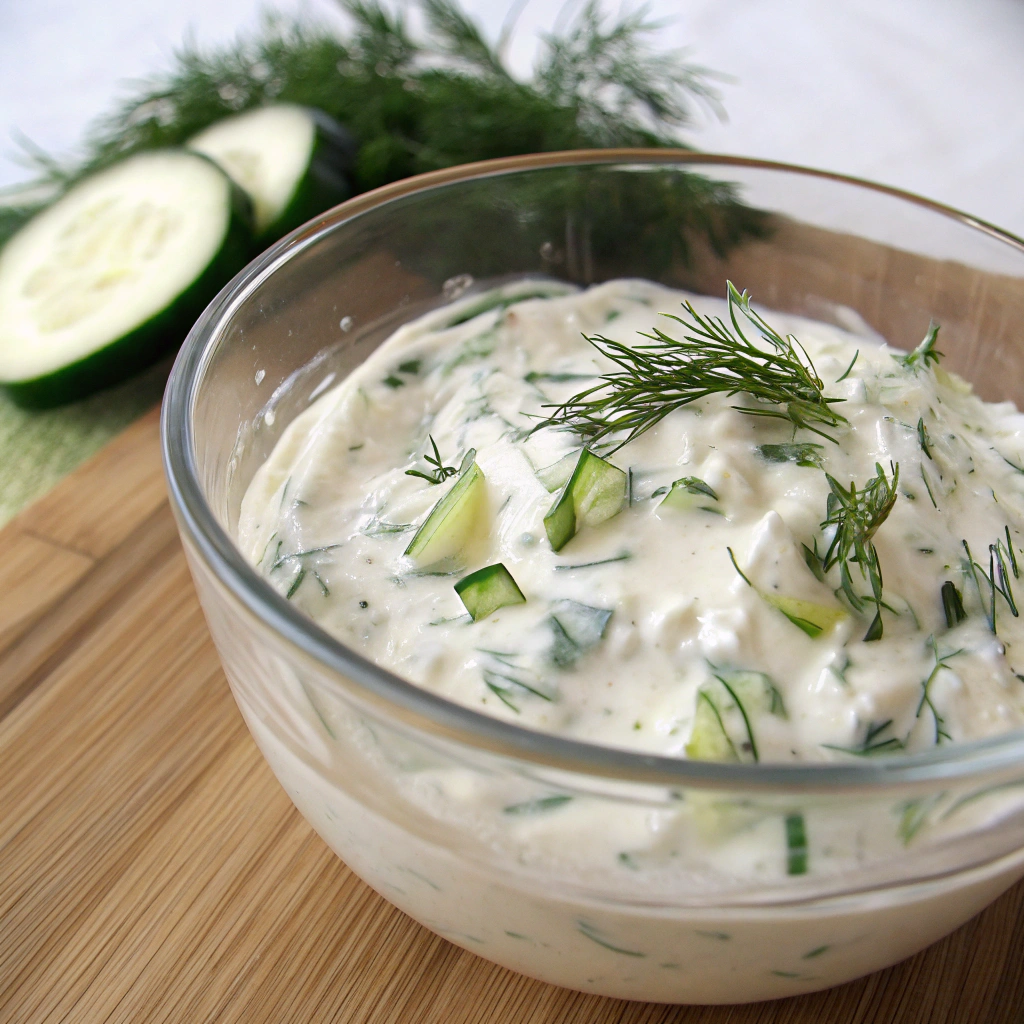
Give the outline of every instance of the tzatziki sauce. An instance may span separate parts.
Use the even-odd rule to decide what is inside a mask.
[[[384,668],[451,701],[528,728],[612,747],[675,757],[754,763],[843,762],[920,752],[1024,727],[1024,628],[1017,605],[1024,533],[1024,417],[1009,403],[987,404],[941,362],[941,327],[912,355],[889,347],[864,325],[839,326],[688,293],[637,280],[618,280],[581,290],[550,281],[521,281],[434,311],[400,328],[340,384],[321,392],[286,429],[244,494],[236,537],[242,552],[271,586],[341,642]],[[519,898],[512,885],[456,866],[332,789],[249,722],[296,803],[340,854],[389,899],[455,942],[534,975],[581,988],[638,998],[727,1002],[822,988],[913,951],[917,934],[942,934],[1005,887],[1017,864],[882,901],[875,916],[846,908],[815,914],[762,908],[743,917],[696,910],[684,927],[660,911],[621,910],[609,916],[536,885]],[[535,782],[513,792],[457,767],[406,770],[352,719],[313,700],[311,721],[364,747],[395,780],[396,793],[440,820],[478,821],[479,840],[542,880],[546,869],[605,879],[617,871],[633,895],[689,886],[772,886],[794,875],[837,875],[897,856],[930,830],[934,842],[1001,810],[998,798],[903,808],[830,809],[827,799],[800,811],[763,813],[696,796],[659,810],[628,808]],[[785,404],[738,371],[737,383],[673,404],[671,382],[651,389],[643,347],[689,336],[702,344],[701,324],[769,353],[766,324],[820,389],[820,405]],[[643,430],[600,430],[623,411],[639,414],[662,410]],[[613,392],[601,375],[616,374],[638,397],[579,410]],[[616,364],[614,344],[642,354]],[[703,982],[678,981],[700,962]]]

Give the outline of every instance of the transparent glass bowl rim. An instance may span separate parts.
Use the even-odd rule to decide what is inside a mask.
[[[671,149],[609,149],[547,153],[485,161],[436,171],[399,181],[353,198],[291,233],[242,270],[216,297],[191,330],[175,361],[165,392],[161,421],[162,448],[170,499],[181,533],[219,582],[266,629],[302,656],[314,660],[328,678],[339,675],[355,685],[360,699],[409,730],[515,760],[535,768],[561,770],[605,780],[732,791],[835,793],[879,795],[888,790],[919,790],[996,775],[1024,767],[1024,730],[902,757],[863,759],[853,763],[738,764],[698,761],[604,746],[532,730],[482,713],[446,699],[401,678],[346,647],[282,597],[245,560],[206,502],[195,462],[193,414],[196,398],[224,325],[274,271],[340,225],[417,193],[481,179],[543,169],[604,166],[624,169],[713,166],[763,170],[792,176],[828,180],[900,199],[987,235],[1020,252],[1024,269],[1024,240],[965,213],[907,192],[854,177],[776,162]],[[336,685],[346,700],[344,685]]]

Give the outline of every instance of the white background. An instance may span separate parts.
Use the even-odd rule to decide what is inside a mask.
[[[672,20],[657,33],[661,47],[688,46],[692,60],[733,76],[722,88],[729,121],[703,122],[684,135],[700,149],[779,159],[863,176],[944,201],[1024,236],[1024,0],[653,0],[650,13]],[[71,155],[88,121],[108,108],[125,81],[168,67],[173,50],[189,31],[203,44],[215,44],[256,25],[265,3],[249,0],[0,0],[0,187],[22,181],[27,173],[10,158],[18,153],[12,132],[19,130],[55,156]],[[572,13],[580,1],[526,0],[509,53],[515,73],[528,77],[537,33]],[[463,7],[477,17],[492,39],[496,37],[511,0],[464,0]],[[301,11],[338,26],[344,22],[331,0],[279,0],[271,6],[287,12]]]

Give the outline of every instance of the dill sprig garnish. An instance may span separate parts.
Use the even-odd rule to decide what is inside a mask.
[[[933,321],[929,326],[926,336],[918,346],[908,354],[896,358],[904,366],[912,369],[921,368],[926,368],[932,364],[937,364],[943,354],[935,349],[939,330],[939,325]]]
[[[444,465],[438,448],[432,436],[428,435],[429,440],[433,450],[433,457],[429,454],[424,454],[424,461],[435,468],[427,472],[416,469],[405,470],[405,475],[421,478],[434,485],[440,484],[450,477],[457,475],[459,471],[457,467]]]
[[[993,633],[997,633],[996,600],[997,594],[1003,597],[1012,615],[1017,618],[1019,614],[1013,592],[1011,578],[1019,579],[1020,571],[1013,548],[1008,525],[1005,529],[1005,544],[1001,537],[993,544],[989,544],[989,568],[987,572],[974,560],[966,540],[962,541],[967,557],[966,570],[971,576],[977,590],[990,628]],[[988,600],[982,589],[978,576],[988,587]]]
[[[944,728],[945,720],[939,713],[931,696],[931,686],[942,669],[949,669],[948,660],[964,652],[962,648],[945,654],[940,655],[934,636],[930,636],[927,643],[933,655],[935,663],[933,668],[928,676],[922,683],[922,694],[917,708],[915,717],[920,718],[925,705],[930,710],[934,724],[934,744],[939,745],[944,739],[952,742],[952,735]]]
[[[540,425],[572,429],[593,444],[611,435],[626,434],[610,451],[616,451],[676,410],[713,394],[746,394],[755,400],[754,406],[735,406],[743,414],[783,419],[834,441],[822,428],[834,428],[847,422],[831,405],[843,399],[825,398],[822,384],[806,351],[793,336],[782,337],[751,308],[749,295],[727,282],[728,324],[718,317],[700,315],[689,302],[685,303],[686,317],[662,314],[685,328],[682,340],[671,337],[656,327],[651,334],[641,334],[653,343],[631,346],[597,334],[586,340],[620,368],[601,376],[599,384],[579,392],[564,403],[545,407],[555,409]],[[740,325],[741,318],[759,332],[759,342],[749,339]]]
[[[917,432],[920,446],[928,459],[934,461],[931,450],[931,439],[922,417],[920,417],[917,426]]]
[[[596,0],[589,1],[562,32],[543,37],[533,81],[518,82],[503,65],[501,44],[493,47],[453,0],[418,0],[426,30],[413,34],[403,13],[390,11],[377,0],[339,0],[354,25],[344,36],[308,17],[293,19],[269,13],[260,29],[222,48],[202,48],[190,40],[174,55],[173,69],[142,81],[135,91],[89,128],[80,161],[60,162],[24,140],[24,161],[35,175],[32,186],[60,194],[76,181],[137,151],[180,145],[220,118],[278,101],[319,108],[343,124],[360,147],[350,176],[356,194],[423,171],[512,154],[606,146],[681,146],[676,130],[690,122],[696,107],[720,109],[711,73],[688,62],[682,51],[659,52],[650,46],[660,26],[640,12],[606,20]],[[25,206],[0,210],[0,244],[42,206],[27,189]]]
[[[877,552],[872,539],[893,508],[898,495],[899,465],[892,465],[892,479],[887,479],[881,465],[876,462],[876,475],[860,489],[852,481],[847,489],[829,474],[825,474],[831,491],[828,496],[826,518],[821,524],[822,529],[833,527],[835,531],[831,542],[821,561],[825,573],[838,564],[840,569],[841,589],[855,610],[861,610],[865,601],[854,589],[850,565],[859,565],[861,577],[868,580],[871,587],[871,600],[875,607],[875,615],[864,637],[865,641],[879,640],[883,634],[881,613],[883,580]]]
[[[895,736],[883,737],[883,734],[893,726],[893,718],[878,722],[867,722],[864,738],[861,743],[853,747],[846,747],[830,744],[821,744],[827,749],[835,750],[861,757],[870,757],[905,748],[905,741],[901,740]]]

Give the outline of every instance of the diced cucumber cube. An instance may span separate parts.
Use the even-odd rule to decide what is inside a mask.
[[[502,607],[526,602],[526,598],[505,566],[501,563],[496,563],[471,573],[455,584],[454,588],[474,621],[485,619]]]
[[[596,525],[616,515],[626,502],[627,474],[587,449],[583,449],[578,458],[576,466],[551,510],[544,519],[545,529],[553,550],[559,551],[583,525]]]
[[[477,526],[484,510],[486,495],[485,476],[474,461],[461,472],[449,491],[439,500],[415,534],[404,553],[422,566],[433,564],[460,553]]]

